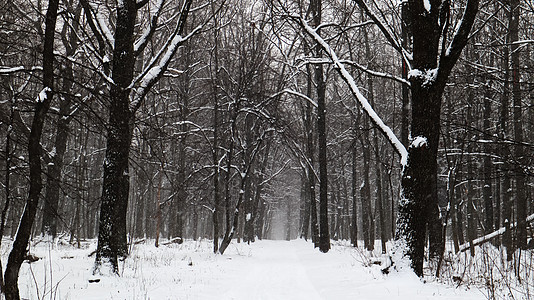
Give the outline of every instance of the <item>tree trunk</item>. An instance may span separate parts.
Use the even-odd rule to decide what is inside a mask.
[[[3,292],[7,300],[16,300],[20,299],[18,284],[18,276],[20,268],[26,254],[29,240],[37,209],[42,186],[41,147],[40,143],[44,122],[51,103],[54,92],[54,38],[59,0],[49,0],[45,24],[46,24],[43,51],[43,83],[44,87],[42,91],[38,96],[30,132],[28,147],[29,156],[30,178],[30,185],[29,194],[11,251],[9,255],[4,278],[4,288]]]
[[[307,242],[309,235],[310,219],[311,215],[309,201],[309,194],[308,196],[309,190],[307,180],[306,172],[303,168],[301,178],[301,203],[300,234],[300,238],[304,238]]]
[[[74,86],[74,80],[73,63],[67,59],[64,69],[62,70],[63,80],[62,89],[65,95],[60,104],[59,117],[57,121],[56,135],[52,157],[52,163],[48,165],[46,188],[43,211],[43,220],[41,230],[41,234],[46,234],[55,237],[57,232],[58,207],[60,184],[61,186],[64,155],[66,150],[67,140],[69,127],[68,126],[72,118],[71,103],[73,102],[72,89]],[[81,15],[81,5],[78,5],[77,10],[74,14],[76,19],[75,19],[68,35],[68,40],[64,42],[67,57],[72,56],[78,47],[77,31],[78,27],[78,22]],[[65,26],[62,34],[67,35]]]
[[[511,190],[509,166],[508,160],[510,155],[509,147],[503,144],[500,148],[500,154],[503,158],[504,162],[500,167],[501,168],[500,173],[502,174],[501,185],[502,221],[506,231],[503,235],[502,241],[504,246],[507,248],[507,259],[511,261],[513,252],[512,235],[510,229],[510,225],[512,214]],[[510,60],[509,45],[511,37],[509,31],[506,37],[506,46],[504,47],[502,59],[502,65],[504,70],[503,87],[503,91],[501,96],[500,115],[500,130],[499,137],[501,140],[505,140],[509,138],[508,133],[510,84],[509,80],[510,76]],[[509,18],[509,24],[512,15],[510,11]],[[497,226],[498,229],[501,226]]]
[[[328,184],[327,165],[326,120],[326,104],[325,99],[326,85],[323,72],[323,68],[321,64],[314,65],[314,72],[317,96],[317,121],[318,143],[319,182],[319,206],[320,204],[319,215],[320,219],[319,226],[319,248],[321,252],[325,253],[329,251],[330,247],[330,241],[328,217]],[[322,8],[322,0],[314,0],[310,3],[312,12],[314,25],[319,26],[321,22]],[[320,58],[322,50],[320,45],[316,44],[314,56]]]
[[[403,83],[401,87],[402,91],[402,97],[401,120],[401,141],[407,149],[409,145],[409,107],[410,103],[409,94],[409,87]],[[403,1],[401,8],[401,37],[402,47],[408,51],[410,31],[409,20],[410,16],[408,12],[408,1]],[[403,79],[408,80],[408,67],[407,63],[405,59],[401,59],[402,61],[402,67],[401,74]]]
[[[220,172],[219,163],[219,120],[219,110],[218,91],[217,87],[218,83],[218,36],[217,17],[214,13],[214,21],[215,25],[214,36],[214,65],[215,69],[211,71],[212,77],[212,83],[214,107],[213,118],[213,140],[212,159],[214,167],[213,178],[213,186],[214,208],[212,216],[213,224],[213,252],[217,254],[219,247],[218,239],[220,230],[219,227],[218,217],[221,209],[220,200],[219,176]],[[211,5],[212,14],[215,10],[213,2]]]
[[[11,201],[12,197],[11,192],[11,172],[12,152],[12,148],[11,144],[12,142],[13,124],[15,112],[15,106],[16,102],[15,98],[14,93],[10,92],[9,95],[10,100],[11,100],[9,120],[7,123],[6,137],[5,148],[5,180],[4,184],[5,192],[5,201],[3,206],[2,211],[0,222],[0,246],[4,236],[8,213],[11,208]],[[2,264],[0,262],[0,292],[4,291],[4,277],[2,268]],[[11,84],[11,77],[9,81]]]
[[[112,78],[115,84],[110,87],[110,103],[107,140],[100,214],[98,241],[95,263],[94,273],[98,273],[102,263],[110,263],[114,273],[118,273],[118,256],[127,256],[126,225],[126,215],[128,202],[129,184],[129,169],[128,160],[133,128],[134,115],[129,106],[130,90],[128,86],[132,83],[135,61],[133,47],[137,5],[135,0],[125,0],[120,2],[117,8],[117,24],[115,32],[115,42],[113,55]]]
[[[291,219],[292,221],[291,214],[291,201],[289,196],[287,196],[285,200],[286,202],[286,238],[285,236],[286,241],[290,241],[291,239]]]
[[[489,155],[492,151],[490,144],[485,144],[484,149],[487,154],[484,158],[483,166],[484,174],[484,180],[483,195],[485,211],[485,234],[488,234],[494,231],[494,212],[493,208],[492,185],[492,173],[493,171],[491,159]],[[491,83],[484,75],[485,79],[484,107],[483,116],[484,117],[483,124],[484,130],[488,136],[491,131]]]
[[[353,115],[352,134],[353,134],[352,141],[352,149],[351,153],[352,157],[351,182],[352,209],[351,224],[351,242],[354,247],[358,247],[358,228],[357,205],[357,160],[356,137],[356,121]]]
[[[66,115],[70,107],[70,101],[64,99],[60,105],[59,115],[54,146],[55,152],[52,157],[53,163],[48,165],[46,187],[46,192],[44,200],[43,215],[43,219],[41,231],[42,234],[49,235],[55,238],[57,233],[57,220],[59,215],[58,208],[58,203],[60,195],[60,187],[62,178],[63,160],[66,149],[68,133],[68,122]]]
[[[269,156],[271,144],[269,141],[264,151],[264,155],[261,164],[261,168],[259,174],[255,178],[256,181],[255,188],[253,204],[253,211],[249,225],[245,224],[245,235],[248,235],[248,237],[252,237],[252,241],[254,241],[254,238],[257,234],[259,238],[259,232],[263,230],[262,225],[260,226],[257,221],[258,218],[263,217],[257,215],[263,212],[261,208],[263,186],[263,182]]]
[[[526,249],[527,245],[527,226],[526,222],[527,212],[527,197],[526,193],[527,189],[525,176],[523,172],[524,162],[525,161],[523,147],[521,144],[523,141],[523,129],[522,106],[520,63],[520,52],[519,45],[516,43],[519,39],[520,0],[510,0],[510,6],[511,14],[510,31],[511,39],[510,39],[512,71],[512,94],[514,109],[513,108],[514,126],[514,141],[519,144],[515,146],[514,151],[515,160],[519,163],[516,173],[515,199],[516,209],[517,234],[516,239],[517,247],[521,249]]]
[[[319,230],[317,217],[316,194],[316,178],[314,168],[315,157],[314,150],[314,138],[313,131],[314,133],[312,117],[312,105],[307,100],[304,123],[306,132],[306,153],[308,161],[306,174],[307,174],[308,197],[311,219],[310,217],[312,240],[314,247],[319,247]],[[308,97],[311,97],[312,81],[310,77],[308,77],[307,86],[307,93]],[[312,73],[308,66],[308,74]]]
[[[408,159],[401,182],[404,193],[404,198],[401,202],[399,209],[399,223],[397,236],[405,240],[407,244],[406,253],[410,259],[415,273],[419,276],[423,276],[423,266],[424,252],[427,228],[429,229],[430,258],[439,258],[442,248],[442,224],[439,217],[437,193],[437,154],[439,143],[441,104],[442,95],[448,78],[461,53],[467,42],[479,5],[479,0],[469,0],[466,4],[462,19],[447,51],[439,52],[441,36],[443,31],[439,24],[444,24],[443,16],[447,16],[450,11],[450,3],[437,0],[429,0],[430,7],[423,6],[423,1],[409,0],[408,4],[411,27],[418,29],[412,31],[413,41],[413,59],[412,63],[414,71],[410,77],[412,106],[411,134],[414,139],[408,150]]]
[[[472,181],[473,176],[472,165],[471,161],[467,161],[467,180],[466,187],[467,209],[467,226],[468,224],[467,233],[468,241],[470,245],[471,252],[471,256],[474,257],[475,255],[475,250],[473,242],[477,235],[477,229],[475,219],[476,218],[475,213],[476,209],[475,208],[475,204],[473,198],[473,179]],[[467,151],[471,152],[469,146]]]
[[[363,126],[360,126],[360,141],[362,148],[363,161],[362,178],[362,182],[359,189],[360,193],[362,212],[362,230],[365,248],[370,251],[374,250],[374,241],[375,237],[374,222],[374,216],[372,211],[372,207],[370,185],[370,150],[369,125],[367,117],[364,115],[363,122]]]
[[[266,204],[264,200],[260,197],[258,205],[257,222],[256,226],[257,230],[257,236],[260,241],[264,238],[264,234],[265,228],[264,229],[265,222]]]
[[[244,208],[243,241],[249,243],[255,241],[254,232],[254,215],[255,211],[254,210],[253,183],[255,179],[254,171],[252,171],[245,185],[244,194],[245,199],[243,204]],[[253,165],[249,168],[255,169],[255,165],[250,161],[252,153],[253,143],[253,134],[254,120],[252,114],[247,114],[245,118],[245,139],[246,147],[244,150],[244,163]]]

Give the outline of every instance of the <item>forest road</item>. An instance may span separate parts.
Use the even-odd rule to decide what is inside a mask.
[[[254,249],[254,253],[255,259],[250,261],[248,269],[237,276],[235,283],[231,286],[227,292],[221,295],[221,299],[235,299],[278,300],[282,299],[305,300],[318,300],[323,299],[315,288],[307,274],[306,268],[302,261],[297,254],[299,249],[295,247],[295,243],[277,241],[277,247],[267,247],[268,243]]]

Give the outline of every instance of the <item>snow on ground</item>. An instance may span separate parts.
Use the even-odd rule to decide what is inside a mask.
[[[155,248],[153,242],[134,246],[131,256],[121,265],[120,276],[91,276],[94,257],[87,257],[96,247],[96,242],[86,243],[80,250],[69,245],[54,245],[42,242],[32,247],[31,252],[42,259],[32,264],[24,263],[20,273],[19,286],[22,298],[31,299],[214,299],[220,300],[231,299],[304,299],[308,300],[323,299],[341,300],[346,299],[406,299],[410,300],[429,299],[486,299],[479,289],[456,288],[437,283],[424,283],[412,273],[404,271],[383,275],[378,265],[369,264],[369,259],[361,251],[340,243],[334,245],[328,254],[321,253],[310,243],[302,240],[286,241],[259,241],[249,245],[232,243],[223,256],[211,253],[212,244],[205,240],[200,242],[188,241],[181,245],[175,244],[165,245]],[[3,242],[2,255],[5,263],[8,249]],[[100,279],[99,283],[89,283],[95,279]]]

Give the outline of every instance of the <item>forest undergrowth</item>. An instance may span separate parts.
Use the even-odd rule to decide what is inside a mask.
[[[436,280],[452,285],[464,285],[468,287],[480,289],[486,295],[487,299],[502,299],[527,300],[534,299],[534,252],[530,250],[517,249],[508,261],[507,254],[505,247],[495,247],[492,243],[488,243],[475,247],[475,254],[472,256],[469,250],[455,254],[451,251],[447,251],[440,272],[440,277]]]

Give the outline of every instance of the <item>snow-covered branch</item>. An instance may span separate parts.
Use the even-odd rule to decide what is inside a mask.
[[[11,74],[16,72],[23,71],[25,69],[24,66],[20,66],[16,67],[11,67],[13,68],[5,67],[0,67],[0,75],[4,75]]]
[[[15,67],[0,67],[0,75],[8,75],[19,72],[33,71],[38,70],[42,70],[42,67],[38,66],[27,69],[23,66],[19,66]]]
[[[377,114],[369,103],[367,99],[362,95],[357,86],[354,79],[345,68],[343,63],[339,59],[337,55],[318,33],[312,28],[308,24],[305,20],[298,16],[295,17],[303,28],[323,49],[332,61],[339,74],[348,85],[352,94],[353,94],[371,120],[386,137],[395,150],[400,155],[401,165],[406,166],[408,153],[405,147],[393,132],[390,127],[387,126]]]
[[[180,18],[173,33],[159,52],[151,61],[147,68],[131,83],[130,88],[139,81],[139,86],[136,91],[131,107],[132,111],[136,111],[140,106],[144,98],[153,85],[162,77],[179,47],[203,28],[204,23],[198,26],[194,29],[186,36],[182,38],[182,33],[185,27],[185,23],[193,0],[186,0],[181,10]]]
[[[148,26],[138,40],[134,44],[134,55],[137,56],[147,46],[148,42],[156,30],[158,26],[158,20],[162,10],[163,10],[163,6],[166,0],[158,0],[158,2],[156,5],[157,9],[153,14]]]
[[[373,76],[393,80],[405,85],[410,86],[410,82],[402,78],[389,74],[368,69],[367,67],[360,64],[354,61],[348,60],[340,60],[339,61],[344,64],[352,66],[364,72]],[[309,58],[301,58],[305,63],[320,64],[330,64],[333,62],[327,58],[315,58],[311,57]]]
[[[460,56],[462,50],[467,43],[472,26],[474,23],[476,15],[478,11],[479,4],[479,0],[468,0],[461,20],[457,28],[450,44],[446,51],[440,56],[440,67],[437,74],[439,82],[444,82],[449,75],[453,67]]]
[[[281,174],[282,171],[286,169],[287,165],[291,162],[291,160],[287,160],[281,167],[268,178],[264,180],[260,183],[259,182],[259,186],[263,186],[268,183],[268,182],[272,180],[280,174]]]
[[[172,124],[175,125],[179,126],[182,125],[189,125],[194,127],[198,129],[199,130],[211,149],[213,148],[210,138],[206,135],[205,130],[205,128],[191,121],[179,121]]]
[[[115,41],[114,42],[114,37],[109,27],[104,18],[98,11],[99,10],[91,6],[91,11],[94,15],[96,20],[96,24],[100,32],[102,37],[106,40],[106,43],[111,47],[109,48],[113,49]]]
[[[312,99],[304,94],[301,93],[297,91],[288,89],[285,89],[281,91],[272,96],[275,97],[282,94],[290,94],[301,98],[305,100],[311,104],[315,107],[317,107],[317,103]]]
[[[484,243],[496,237],[505,233],[506,229],[505,227],[502,227],[497,230],[484,236],[478,238],[472,241],[473,246],[476,246]],[[470,248],[471,244],[469,242],[462,244],[459,248],[459,252],[463,252]],[[528,216],[526,220],[527,223],[530,222],[534,221],[534,214],[533,214],[529,216]],[[510,223],[510,229],[514,228],[516,225],[516,223],[512,223],[511,225]]]

